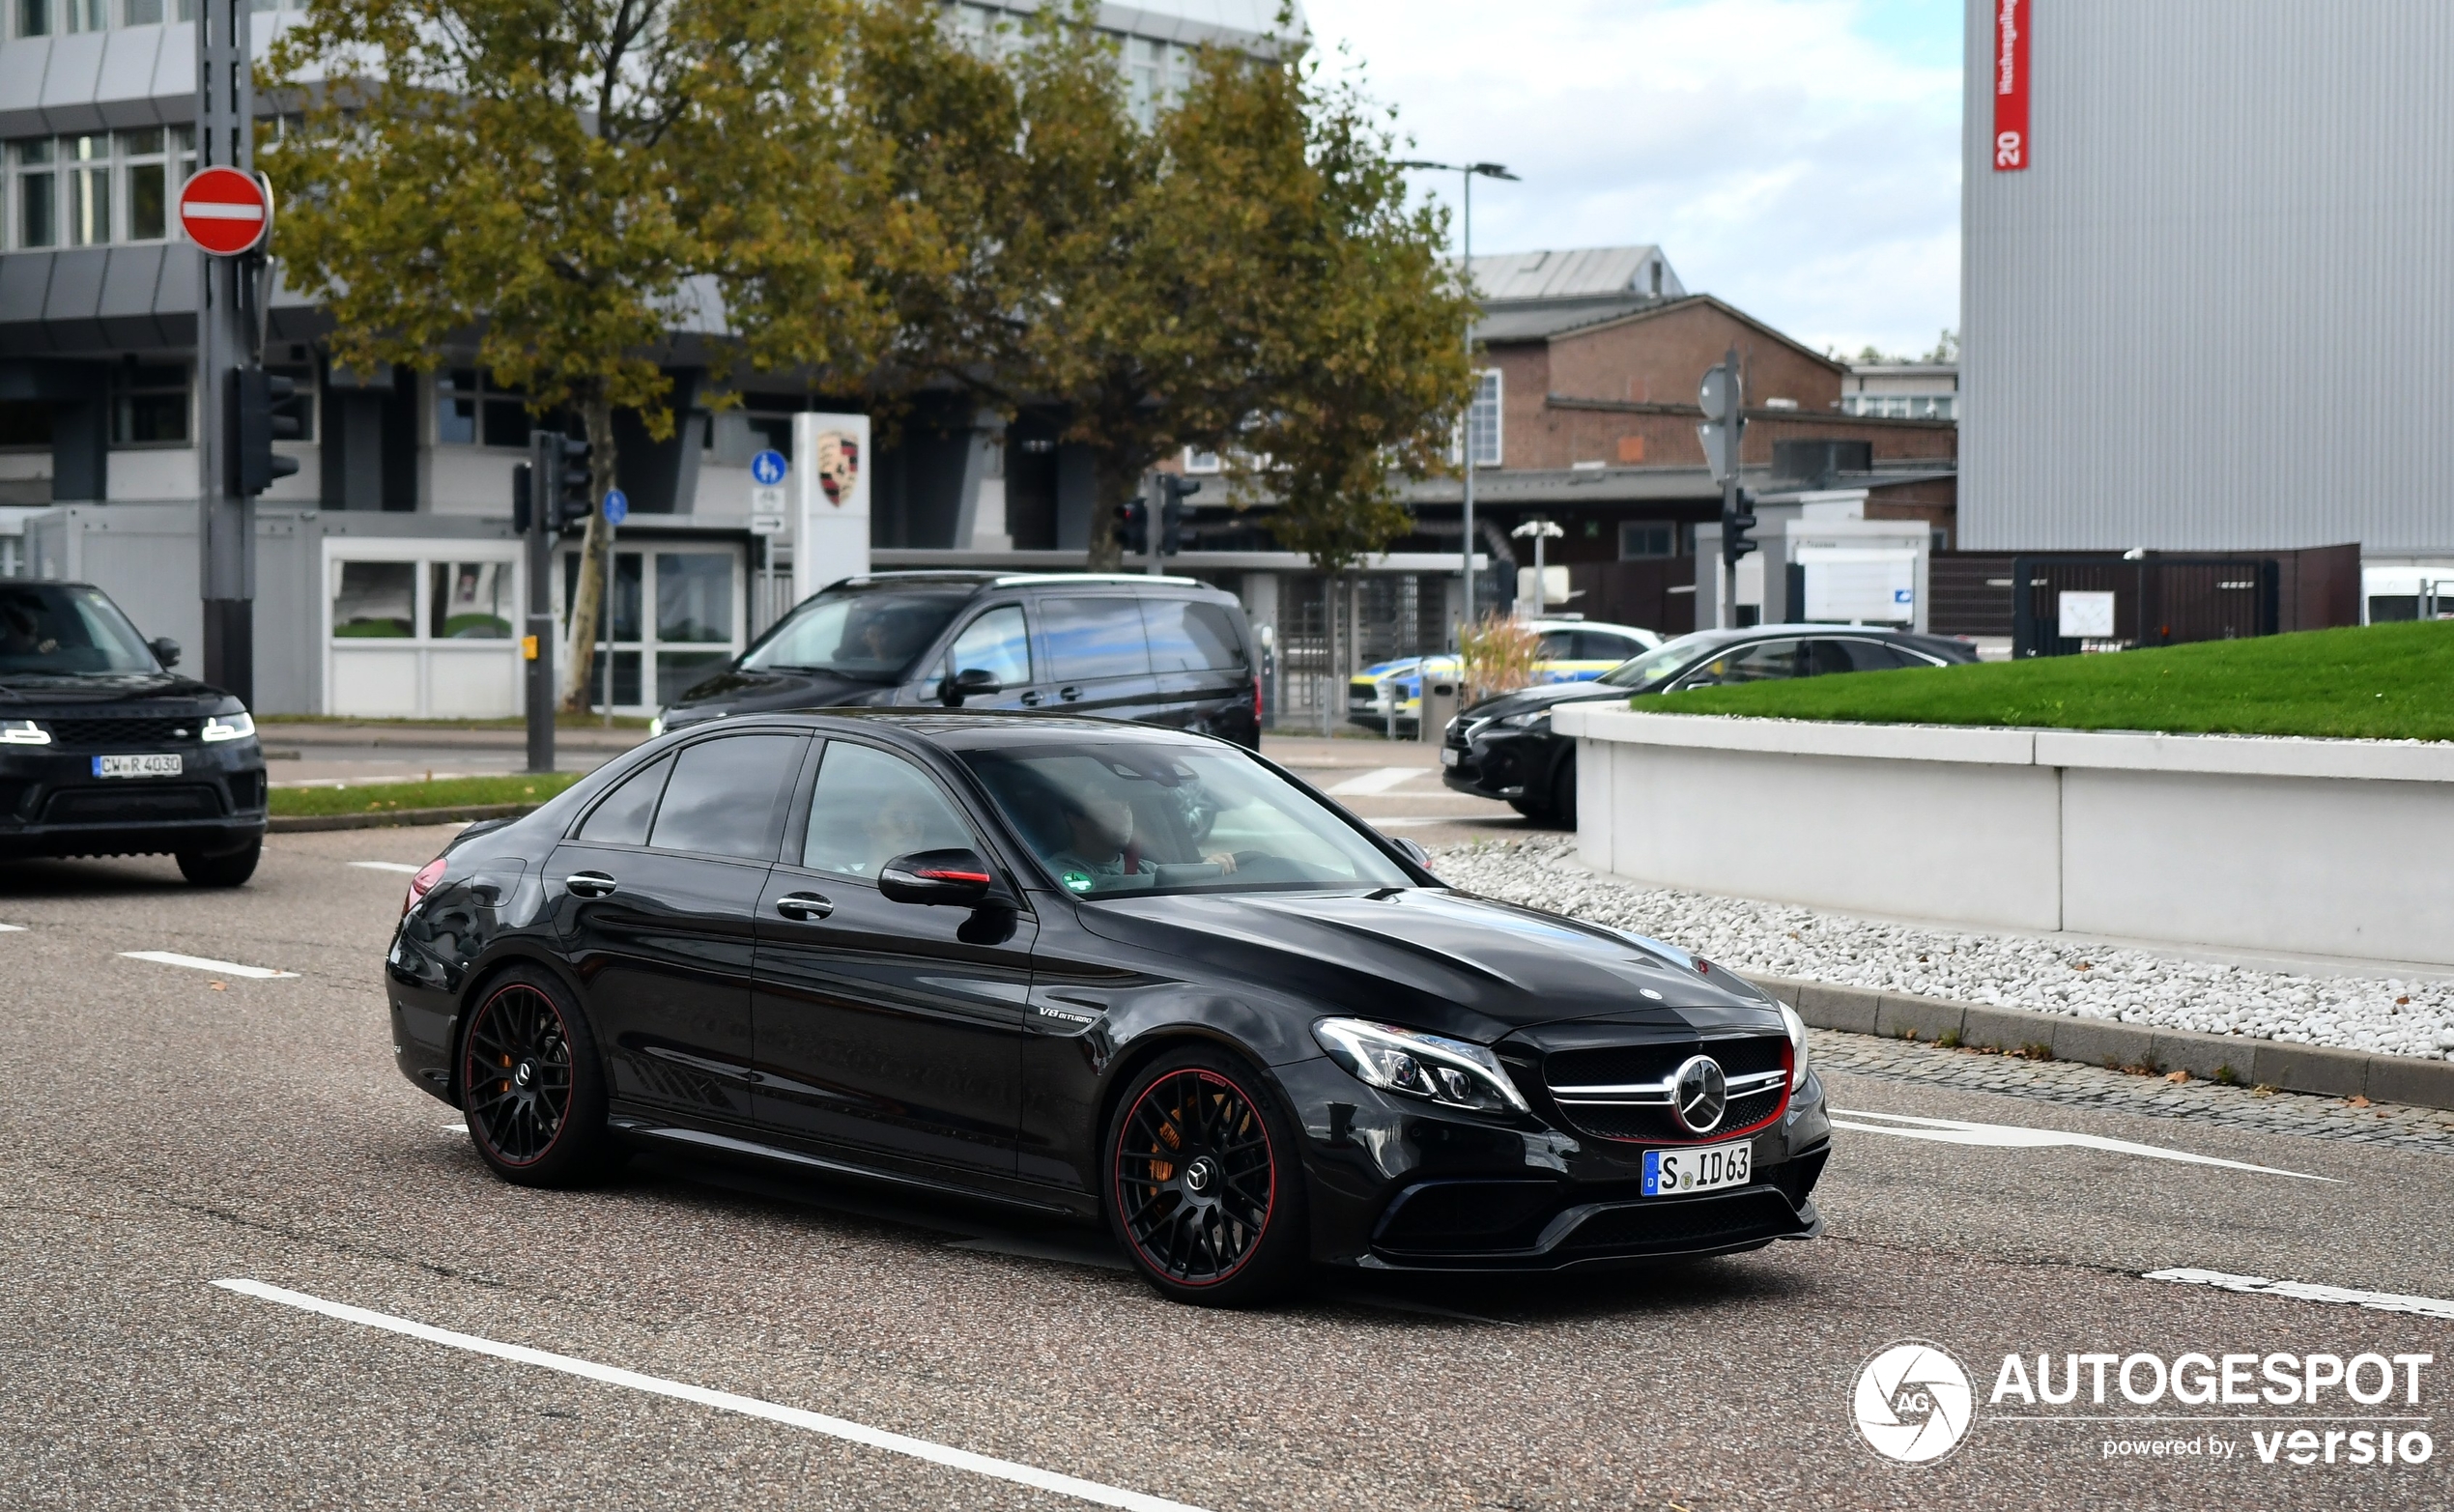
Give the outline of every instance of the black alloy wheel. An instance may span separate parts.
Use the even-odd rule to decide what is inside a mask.
[[[1303,1194],[1291,1128],[1256,1070],[1206,1049],[1171,1055],[1145,1071],[1128,1090],[1108,1138],[1111,1225],[1148,1281],[1170,1298],[1214,1305],[1243,1305],[1278,1296],[1295,1277],[1306,1254]]]
[[[481,992],[463,1041],[460,1085],[469,1132],[480,1155],[499,1175],[524,1185],[567,1185],[597,1174],[606,1161],[605,1094],[592,1041],[560,986],[541,973],[523,968],[491,982]]]

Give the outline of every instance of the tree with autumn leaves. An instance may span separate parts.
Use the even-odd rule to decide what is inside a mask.
[[[326,305],[337,364],[434,367],[466,351],[536,408],[582,417],[597,496],[614,483],[614,412],[630,409],[659,440],[673,426],[667,361],[677,331],[702,333],[718,391],[753,368],[883,413],[929,388],[970,393],[991,408],[1053,407],[1094,457],[1100,514],[1089,565],[1116,563],[1107,520],[1154,465],[1187,445],[1228,454],[1239,492],[1273,500],[1279,539],[1334,572],[1408,528],[1390,478],[1439,470],[1470,382],[1458,336],[1469,310],[1437,211],[1408,209],[1385,119],[1298,43],[1266,59],[1206,48],[1184,97],[1142,125],[1089,5],[1046,12],[1001,39],[958,37],[932,0],[318,0],[274,48],[263,82],[305,103],[304,125],[260,154],[285,197],[274,247],[289,284]],[[592,519],[568,624],[565,702],[585,703],[608,530]]]

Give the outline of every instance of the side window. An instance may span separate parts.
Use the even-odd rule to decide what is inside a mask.
[[[1542,662],[1567,661],[1574,658],[1576,632],[1563,630],[1543,632],[1539,638],[1540,647],[1537,658]]]
[[[673,762],[670,756],[654,761],[624,780],[592,811],[575,837],[580,841],[598,843],[644,845],[651,820]]]
[[[1837,642],[1847,658],[1849,670],[1882,670],[1932,665],[1924,659],[1898,647],[1875,642],[1851,640]]]
[[[1127,597],[1102,598],[1053,598],[1042,601],[1041,612],[1052,662],[1051,677],[1064,682],[1112,677],[1148,675],[1152,668],[1137,599]]]
[[[972,832],[933,782],[909,760],[872,748],[837,740],[826,747],[813,789],[802,861],[806,869],[868,879],[874,878],[888,860],[913,851],[974,846]]]
[[[988,610],[964,628],[949,651],[944,670],[949,674],[971,670],[989,670],[1009,689],[1033,682],[1028,633],[1022,609],[1013,604]]]
[[[656,813],[649,842],[654,848],[689,851],[772,861],[777,838],[771,823],[775,797],[793,766],[803,745],[801,737],[777,733],[723,737],[688,746],[675,758],[672,775]]]
[[[1715,659],[1689,675],[1685,682],[1691,686],[1729,684],[1801,676],[1801,641],[1785,640],[1744,646]]]
[[[1248,665],[1246,651],[1228,610],[1220,604],[1175,598],[1154,598],[1141,601],[1153,670],[1158,672],[1245,669]]]
[[[1640,653],[1642,648],[1639,643],[1617,635],[1603,631],[1585,630],[1577,633],[1575,659],[1583,661],[1623,661]]]

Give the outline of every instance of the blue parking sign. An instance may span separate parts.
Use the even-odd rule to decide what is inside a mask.
[[[788,471],[788,461],[781,452],[767,448],[756,454],[750,464],[755,481],[762,486],[775,486],[784,480]]]

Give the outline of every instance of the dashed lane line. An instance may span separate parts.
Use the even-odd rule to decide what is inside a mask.
[[[296,979],[299,973],[163,951],[118,952],[123,957],[208,972],[217,975],[253,980]]]
[[[381,861],[353,861],[346,864],[350,867],[373,870],[414,875],[421,870],[417,865]]]
[[[2282,1297],[2300,1300],[2354,1305],[2369,1309],[2454,1321],[2454,1300],[2398,1294],[2389,1294],[2326,1285],[2236,1274],[2187,1268],[2176,1268],[2143,1273],[2145,1279],[2203,1286],[2239,1293]]]
[[[727,1392],[722,1392],[575,1357],[459,1332],[284,1289],[248,1278],[223,1278],[211,1284],[240,1295],[464,1351],[778,1423],[955,1469],[1131,1512],[1201,1512],[1184,1503],[976,1453],[823,1414]]]
[[[1427,767],[1406,766],[1378,768],[1345,780],[1326,788],[1327,792],[1334,796],[1362,796],[1387,792],[1415,778],[1434,775],[1433,770]]]
[[[1832,1127],[1854,1131],[1985,1148],[2019,1149],[2079,1148],[2306,1180],[2334,1183],[2337,1179],[2269,1167],[2101,1136],[2059,1130],[1886,1113],[1857,1112],[1832,1108]],[[1885,1125],[1851,1122],[1864,1119],[1886,1120]]]

